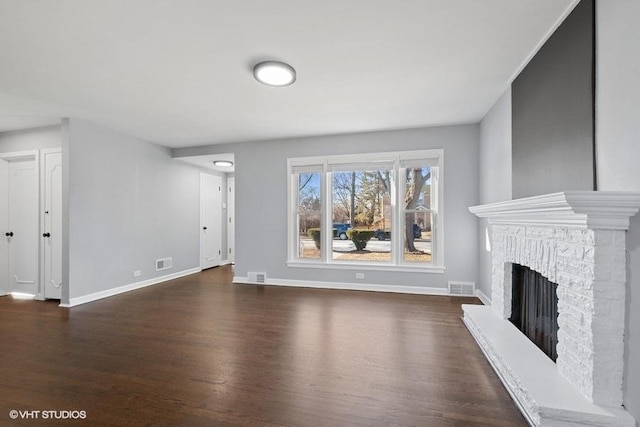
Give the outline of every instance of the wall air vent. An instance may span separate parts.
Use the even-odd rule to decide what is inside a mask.
[[[167,258],[157,259],[156,262],[156,271],[160,271],[170,269],[172,268],[172,259],[173,258],[169,257]]]
[[[266,283],[266,273],[264,272],[248,272],[248,281],[251,283],[262,284]]]
[[[449,295],[456,296],[475,296],[475,283],[471,282],[457,282],[449,281],[448,283]]]

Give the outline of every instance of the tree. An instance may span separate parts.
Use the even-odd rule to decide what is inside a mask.
[[[333,174],[332,183],[333,209],[332,213],[334,222],[351,222],[353,217],[351,209],[351,201],[353,196],[352,187],[352,177],[350,172],[337,172]]]
[[[321,204],[320,197],[320,190],[317,179],[313,181],[314,175],[318,179],[318,173],[307,173],[299,175],[298,203],[298,207],[300,214],[300,232],[305,233],[309,228],[320,227],[320,208]]]
[[[413,225],[415,221],[414,215],[409,212],[416,208],[423,187],[431,175],[430,169],[426,169],[426,173],[423,175],[421,168],[412,168],[406,170],[406,178],[405,211],[408,212],[405,216],[405,240],[406,242],[405,249],[411,253],[420,252],[416,249],[413,231]]]

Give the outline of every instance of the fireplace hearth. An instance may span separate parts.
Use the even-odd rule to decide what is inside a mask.
[[[626,267],[626,234],[631,216],[635,215],[640,207],[640,193],[622,192],[565,192],[473,207],[469,211],[488,221],[491,228],[492,266],[491,306],[463,306],[465,323],[519,407],[531,424],[540,426],[571,425],[635,426],[635,419],[623,408],[624,338]],[[522,315],[513,309],[521,306],[513,286],[513,265],[523,266],[556,285],[557,307],[557,325],[556,364],[509,320]],[[542,341],[550,341],[553,329],[540,335]],[[530,325],[540,320],[536,318],[520,320]],[[530,291],[536,293],[536,285]]]

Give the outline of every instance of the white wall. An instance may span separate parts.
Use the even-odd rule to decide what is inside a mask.
[[[511,200],[512,196],[512,163],[511,92],[510,87],[486,115],[480,125],[479,174],[479,203],[484,204],[502,201]],[[478,289],[484,293],[486,297],[491,298],[491,255],[487,240],[491,232],[485,219],[479,219],[479,276]]]
[[[69,253],[69,295],[63,295],[63,303],[68,303],[65,298],[73,299],[165,275],[199,267],[199,168],[172,159],[169,149],[81,121],[72,119],[68,127],[69,165],[68,217]],[[173,257],[173,269],[155,272],[155,259]],[[141,270],[142,276],[133,278],[133,270]]]
[[[597,5],[597,43],[596,144],[598,189],[603,190],[627,190],[640,191],[640,56],[638,48],[640,41],[640,3],[636,0],[598,0]],[[640,422],[640,214],[631,219],[631,226],[627,236],[628,266],[627,270],[626,357],[625,406]]]
[[[293,268],[286,267],[287,253],[287,158],[296,157],[441,148],[445,149],[444,204],[445,226],[445,274],[401,273],[384,271],[366,272],[363,283],[378,285],[436,287],[445,288],[448,280],[475,282],[477,277],[477,221],[467,208],[478,203],[478,153],[479,125],[456,126],[296,139],[181,149],[174,150],[174,157],[231,152],[235,153],[236,203],[236,276],[246,276],[248,271],[266,272],[269,278],[344,283],[356,283],[354,270]]]
[[[29,150],[34,150],[52,148],[58,148],[62,146],[61,135],[61,126],[49,126],[47,127],[0,133],[0,152],[9,152]]]

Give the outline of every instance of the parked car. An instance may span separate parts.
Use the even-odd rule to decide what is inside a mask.
[[[377,229],[375,232],[374,237],[381,241],[383,241],[387,239],[390,239],[391,235],[391,231],[387,231],[382,229]],[[413,226],[413,237],[416,238],[420,238],[422,235],[422,231],[418,225],[414,223]]]
[[[333,234],[334,238],[338,238],[341,240],[347,240],[348,236],[347,235],[347,230],[351,228],[351,225],[348,223],[334,223],[333,226]]]

